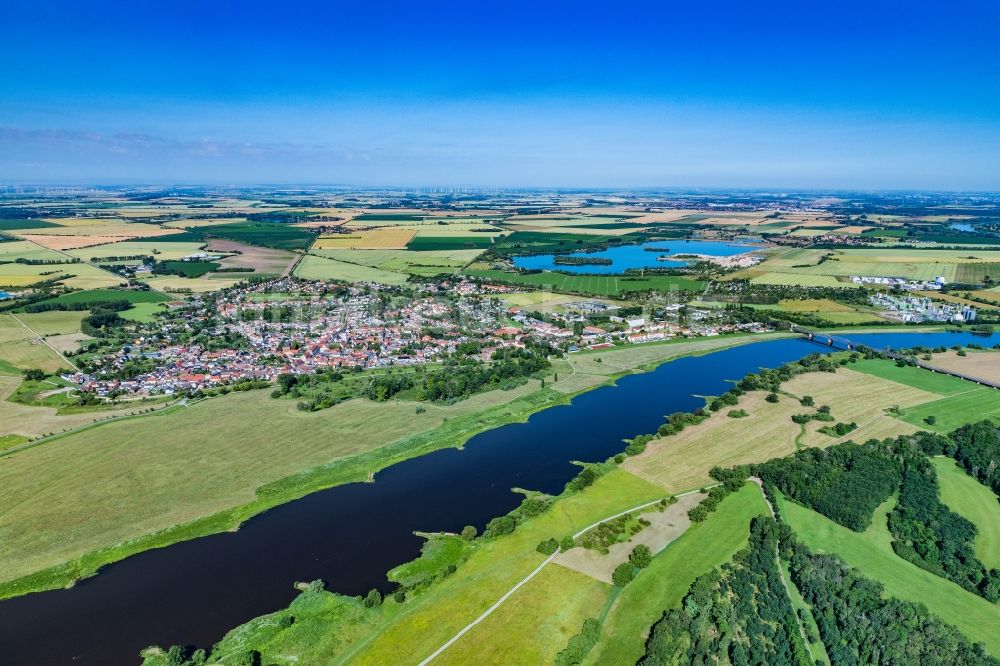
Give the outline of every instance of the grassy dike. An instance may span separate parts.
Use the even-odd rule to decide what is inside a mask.
[[[535,412],[568,402],[578,394],[611,383],[623,375],[650,370],[664,362],[683,356],[703,354],[743,344],[789,336],[779,333],[768,335],[737,335],[628,347],[574,356],[573,360],[608,355],[617,360],[612,364],[592,364],[595,369],[587,372],[605,372],[595,378],[596,384],[571,392],[559,392],[557,383],[533,391],[505,403],[445,420],[437,427],[399,439],[356,455],[336,459],[255,487],[251,501],[93,550],[58,564],[0,583],[0,599],[43,590],[70,586],[80,579],[94,575],[104,566],[149,549],[165,547],[178,542],[235,529],[244,521],[269,509],[314,492],[342,484],[369,480],[373,474],[396,463],[444,448],[460,447],[475,434],[510,423],[524,421]],[[186,412],[187,408],[173,407],[159,412],[128,418],[129,424],[150,424],[165,437],[170,427],[167,419]],[[41,451],[80,434],[75,432],[51,438],[15,456]],[[83,433],[106,434],[112,423],[88,427]],[[231,395],[205,401],[202,405],[235,398]],[[9,523],[0,528],[18,532],[17,525]],[[563,371],[563,381],[577,374]],[[36,473],[45,473],[42,465]],[[10,557],[1,550],[0,557]],[[61,464],[74,464],[71,459]]]

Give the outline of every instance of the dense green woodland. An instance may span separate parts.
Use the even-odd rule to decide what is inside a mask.
[[[939,620],[922,605],[883,596],[883,586],[848,567],[834,555],[814,554],[800,544],[794,544],[790,567],[793,582],[811,608],[829,657],[833,666],[869,664],[889,665],[910,664],[948,664],[952,666],[996,666],[1000,662],[987,654],[981,645],[973,645],[955,628]]]
[[[941,502],[935,471],[927,455],[949,455],[956,458],[971,472],[980,472],[988,480],[1000,458],[1000,438],[995,427],[987,421],[963,427],[950,437],[926,433],[857,445],[849,442],[825,449],[807,449],[785,458],[750,467],[751,471],[792,499],[855,531],[863,531],[870,525],[873,511],[893,494],[898,494],[897,504],[889,516],[888,527],[893,537],[893,549],[901,557],[974,593],[994,602],[1000,600],[1000,571],[987,569],[975,556],[973,545],[977,532],[976,526],[950,510]]]
[[[736,666],[767,664],[774,666],[807,666],[811,661],[802,642],[793,608],[781,580],[776,554],[779,541],[780,524],[769,518],[755,518],[752,523],[749,546],[735,555],[732,561],[700,577],[693,583],[680,608],[669,610],[652,628],[646,647],[646,654],[640,662],[641,666],[665,666],[677,664],[732,664]]]

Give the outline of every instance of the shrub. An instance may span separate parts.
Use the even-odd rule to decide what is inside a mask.
[[[501,516],[488,521],[484,535],[488,538],[496,537],[508,534],[513,532],[516,526],[516,522],[514,518],[510,516]]]
[[[632,551],[629,557],[629,562],[635,567],[639,569],[644,569],[651,563],[652,554],[648,546],[639,543]]]
[[[553,538],[549,538],[549,539],[542,541],[537,545],[536,550],[545,555],[552,555],[559,547],[559,542]]]
[[[770,393],[766,396],[765,400],[770,403],[778,403],[779,401],[779,397],[777,393]]]
[[[634,566],[629,562],[624,562],[616,567],[612,575],[612,580],[615,585],[621,588],[625,587],[628,583],[632,581],[634,577]]]

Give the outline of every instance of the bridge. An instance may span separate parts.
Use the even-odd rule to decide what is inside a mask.
[[[795,324],[791,324],[790,331],[804,335],[809,340],[831,348],[852,351],[857,348],[857,344],[845,338],[825,333],[815,332]]]
[[[887,357],[893,360],[900,361],[934,373],[948,375],[983,386],[1000,390],[1000,384],[978,377],[929,365],[911,356],[905,356],[887,347],[881,352]],[[859,345],[845,338],[824,333],[816,332],[797,325],[791,324],[790,331],[804,335],[809,340],[830,348],[851,351],[855,350]]]

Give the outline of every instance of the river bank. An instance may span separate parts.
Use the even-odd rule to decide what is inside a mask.
[[[85,653],[92,663],[126,663],[148,644],[211,644],[234,626],[286,606],[295,597],[292,582],[322,578],[331,589],[346,595],[363,594],[373,587],[388,588],[384,573],[418,555],[423,542],[414,532],[459,532],[465,524],[483,527],[491,518],[508,513],[524,498],[509,489],[519,487],[556,495],[579,470],[570,460],[603,460],[623,450],[622,439],[657,429],[666,413],[691,411],[705,403],[697,395],[717,395],[729,388],[729,382],[761,367],[773,367],[822,350],[820,346],[800,339],[770,340],[749,347],[741,343],[761,338],[717,340],[734,348],[698,357],[683,357],[647,373],[621,375],[615,384],[577,394],[568,405],[536,412],[524,423],[513,423],[477,434],[460,449],[443,449],[390,466],[375,475],[375,483],[350,483],[316,492],[251,518],[237,532],[217,534],[138,554],[115,564],[72,590],[43,592],[0,602],[0,640],[14,656],[31,655],[14,663],[60,663]],[[911,346],[930,343],[929,336],[887,334],[866,339],[873,345]],[[668,355],[686,348],[677,343],[660,347]],[[949,342],[975,338],[956,335]]]
[[[97,573],[102,567],[142,552],[217,533],[236,530],[251,517],[314,492],[343,484],[370,480],[374,474],[394,464],[444,448],[460,447],[476,434],[511,423],[524,422],[535,412],[568,403],[579,394],[611,383],[628,373],[648,371],[667,361],[690,354],[705,353],[788,334],[766,336],[743,335],[673,341],[651,345],[617,348],[603,352],[608,362],[596,365],[591,360],[595,353],[580,355],[586,370],[578,373],[572,361],[556,361],[553,368],[560,381],[549,380],[543,389],[535,382],[520,394],[499,392],[490,401],[474,398],[458,405],[473,407],[465,413],[449,412],[435,427],[394,439],[353,456],[334,455],[335,449],[325,449],[334,459],[326,464],[308,465],[296,473],[238,490],[251,493],[253,499],[185,521],[166,524],[152,532],[131,534],[125,538],[0,584],[0,599],[46,590],[70,586]],[[112,431],[102,424],[40,442],[32,451],[53,447],[79,450],[76,446],[105,447],[101,440],[141,432],[156,438],[169,438],[172,420],[192,410],[212,409],[214,418],[225,419],[229,411],[256,411],[276,404],[261,391],[259,401],[219,397],[185,407],[173,406],[169,412],[133,417],[126,429]],[[293,418],[286,421],[271,421],[276,437],[282,437],[281,429],[293,430],[324,427]],[[378,411],[421,428],[421,421],[396,403]],[[212,438],[236,434],[223,426],[216,433],[177,451],[196,450],[208,444]],[[106,460],[86,483],[87,490],[104,486]],[[72,537],[59,527],[52,534],[63,553]],[[177,427],[204,428],[204,421],[176,422]],[[187,498],[164,495],[160,502],[186,502]],[[31,520],[36,532],[45,530],[45,521]],[[39,541],[31,542],[33,557],[39,558]],[[202,480],[193,478],[191,492],[206,492],[197,488]],[[63,460],[62,451],[53,451],[48,458]],[[8,517],[8,524],[14,529],[16,517]],[[347,411],[334,407],[329,416]],[[149,463],[136,454],[136,464]],[[335,430],[329,434],[339,437],[348,435]],[[34,493],[25,488],[26,502]],[[17,571],[13,560],[6,571]],[[271,418],[284,418],[284,414],[276,413]],[[75,464],[68,472],[78,474]],[[35,455],[23,450],[19,456]],[[304,462],[317,457],[311,454]],[[115,515],[106,518],[113,523]],[[94,520],[93,515],[81,520]]]

